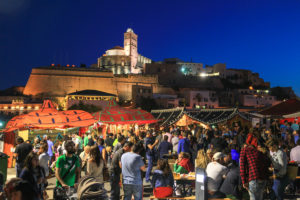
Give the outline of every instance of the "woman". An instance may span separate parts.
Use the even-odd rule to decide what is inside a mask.
[[[84,147],[84,151],[82,152],[81,153],[79,156],[81,160],[81,167],[85,172],[86,174],[87,172],[87,166],[86,168],[87,163],[90,158],[90,151],[91,147],[88,145]]]
[[[33,150],[35,153],[39,152],[40,146],[41,148],[41,143],[39,142],[41,142],[39,138],[37,137],[34,139]]]
[[[188,174],[190,172],[194,171],[194,168],[190,160],[190,156],[189,154],[185,152],[181,152],[178,156],[178,158],[175,162],[174,167],[174,172],[177,173],[184,174]]]
[[[98,138],[97,143],[98,143],[98,147],[100,151],[100,153],[105,164],[107,164],[107,155],[106,150],[104,144],[105,142],[103,138]]]
[[[49,174],[49,163],[50,157],[47,152],[48,152],[48,146],[47,144],[43,144],[40,148],[39,153],[38,151],[39,159],[39,164],[44,170],[46,178]]]
[[[159,159],[157,163],[157,169],[155,170],[153,174],[152,181],[153,193],[156,198],[162,198],[167,197],[172,195],[173,191],[174,180],[173,175],[168,162],[166,159]]]
[[[29,182],[32,186],[34,190],[37,194],[39,194],[40,199],[43,199],[44,189],[43,184],[46,182],[45,177],[45,173],[43,169],[38,165],[39,159],[38,161],[38,156],[36,153],[32,152],[30,152],[26,157],[24,167],[20,175],[20,179],[21,178],[24,180]]]
[[[95,177],[98,182],[103,183],[103,174],[104,162],[100,153],[99,147],[95,145],[90,149],[90,158],[87,163],[87,175]]]
[[[203,149],[202,149],[198,151],[196,160],[195,161],[195,165],[196,169],[198,167],[205,169],[206,169],[207,166],[210,161],[209,157],[207,155],[204,151]]]

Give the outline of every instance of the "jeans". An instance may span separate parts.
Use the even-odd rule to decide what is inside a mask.
[[[249,188],[248,193],[249,191],[250,200],[263,200],[263,195],[266,184],[266,181],[264,180],[253,180],[249,182]]]
[[[111,191],[111,195],[110,200],[120,200],[120,184],[119,186],[120,178],[120,174],[118,173],[112,172],[110,175],[110,181]]]
[[[274,179],[273,185],[272,188],[273,192],[271,194],[271,199],[283,200],[284,191],[286,187],[289,183],[290,181],[288,177],[286,176],[282,178],[278,178]]]
[[[16,177],[19,177],[21,173],[24,166],[22,163],[16,163],[16,167],[15,165],[16,171]]]
[[[148,161],[148,165],[145,177],[146,179],[146,181],[150,181],[150,175],[152,170],[153,164],[153,156],[147,155],[146,156],[146,157]]]
[[[132,199],[132,195],[134,196],[134,200],[142,200],[143,194],[143,186],[141,185],[124,184],[123,184],[124,196],[124,200],[130,200]]]

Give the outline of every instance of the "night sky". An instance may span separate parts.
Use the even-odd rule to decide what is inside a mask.
[[[177,57],[185,61],[201,62],[205,65],[212,65],[218,63],[226,63],[228,68],[248,69],[259,73],[262,78],[271,82],[271,86],[291,86],[300,97],[300,0],[197,0],[193,1],[161,0],[109,0],[0,0],[0,90],[15,85],[25,85],[32,68],[47,65],[54,63],[78,65],[82,63],[89,65],[97,62],[97,58],[110,48],[117,45],[123,46],[123,34],[129,26],[138,34],[138,49],[139,53],[155,61]]]

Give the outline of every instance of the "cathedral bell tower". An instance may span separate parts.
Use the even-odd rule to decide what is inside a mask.
[[[133,31],[131,28],[128,28],[126,32],[124,34],[124,48],[125,54],[126,56],[130,56],[131,62],[131,73],[136,73],[137,69],[135,69],[137,65],[138,58],[137,45],[137,36]]]

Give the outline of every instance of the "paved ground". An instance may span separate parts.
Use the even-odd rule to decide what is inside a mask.
[[[47,194],[49,195],[49,199],[52,200],[53,198],[53,190],[55,186],[56,180],[56,178],[55,177],[48,179],[48,181],[49,184],[47,188]],[[144,182],[144,196],[143,200],[149,200],[149,196],[152,195],[152,189],[149,183]],[[16,175],[15,168],[8,168],[8,172],[7,179],[8,180],[12,178],[16,177]],[[110,192],[109,192],[111,189],[110,185],[107,181],[105,184],[105,188],[108,192],[108,195],[110,195]],[[123,195],[123,191],[121,188],[121,195]]]
[[[48,180],[49,185],[47,188],[47,192],[49,196],[50,200],[54,199],[53,198],[53,190],[55,186],[56,178],[54,177],[49,179]],[[145,180],[143,184],[144,186],[144,196],[143,200],[149,200],[150,195],[152,195],[152,189],[150,185],[150,183],[146,183]],[[7,180],[8,180],[15,177],[16,174],[15,169],[16,168],[8,168],[8,173]],[[290,197],[285,199],[287,199],[300,200],[300,196],[298,193],[298,195],[294,195],[288,196]],[[105,188],[108,192],[108,195],[110,195],[110,188],[111,190],[109,183],[105,183]],[[121,195],[123,195],[123,191],[121,188]]]

